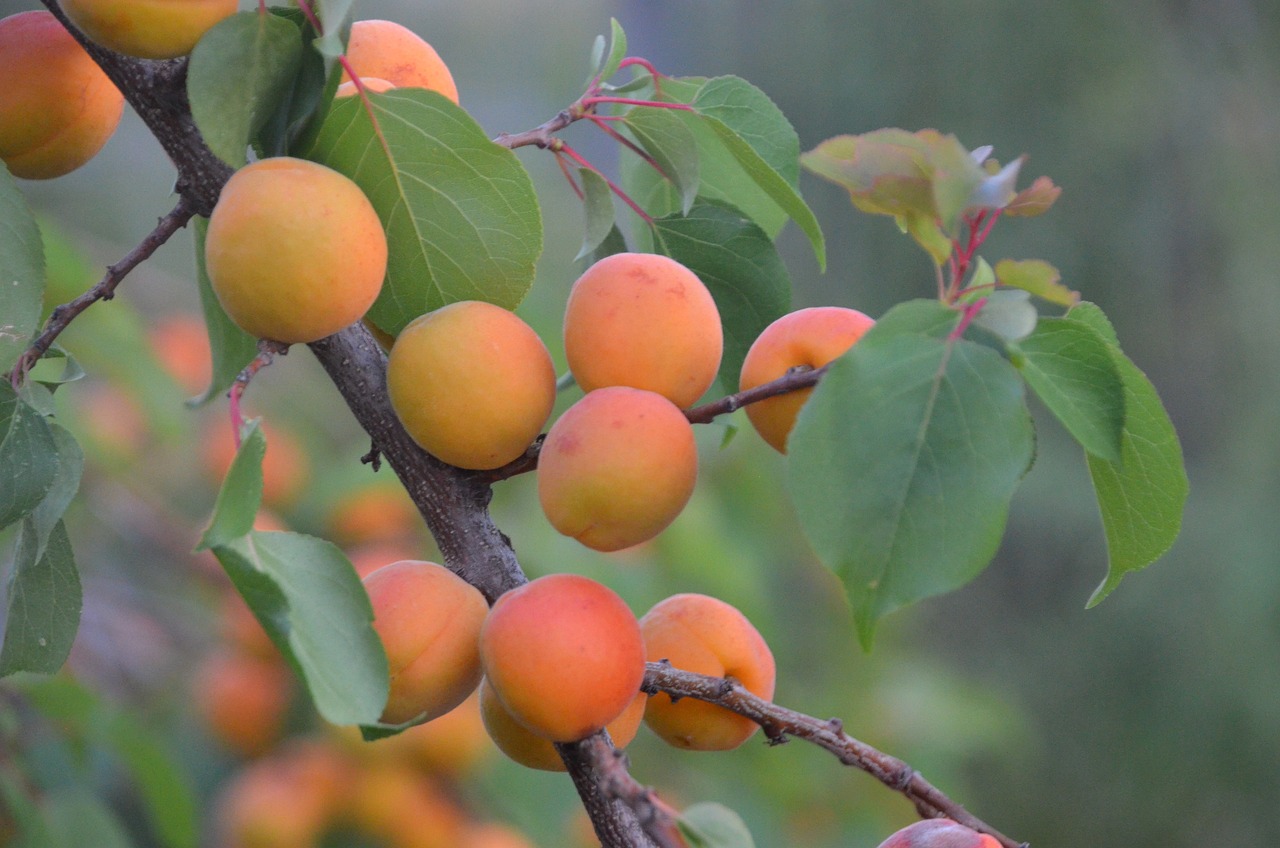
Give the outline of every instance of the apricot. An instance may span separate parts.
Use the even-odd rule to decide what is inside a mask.
[[[161,365],[187,395],[192,396],[201,393],[210,382],[212,371],[212,359],[208,333],[204,321],[192,315],[179,313],[160,320],[149,333],[149,341]]]
[[[539,499],[549,522],[560,532],[598,551],[616,551],[647,541],[662,531],[679,515],[691,496],[697,477],[697,450],[691,425],[677,407],[661,395],[639,389],[612,387],[592,391],[563,413],[551,428],[540,451],[537,477]]]
[[[461,779],[476,768],[492,751],[481,717],[479,691],[473,691],[458,707],[426,723],[411,728],[380,743],[390,745],[394,753],[423,771],[453,779]]]
[[[349,767],[335,751],[315,743],[293,747],[253,764],[235,776],[221,795],[215,809],[215,827],[219,833],[218,848],[312,848],[340,814],[344,789],[350,783]]]
[[[168,59],[188,55],[206,31],[237,10],[239,0],[59,0],[59,4],[68,17],[94,42],[115,51],[134,57],[149,59]]]
[[[798,366],[822,367],[843,354],[874,325],[874,320],[859,311],[840,307],[814,307],[799,310],[780,317],[768,326],[751,346],[743,362],[740,379],[740,390],[747,390],[782,377],[787,371]],[[779,452],[786,453],[786,442],[800,409],[813,391],[807,388],[749,404],[746,409],[749,420],[764,440]]]
[[[334,541],[342,545],[364,545],[372,543],[384,543],[414,538],[421,526],[421,517],[416,506],[402,486],[395,482],[385,483],[380,482],[351,490],[342,494],[330,509],[326,523]]]
[[[405,765],[393,762],[378,762],[365,765],[349,788],[349,817],[361,833],[375,837],[388,848],[457,848],[466,824],[466,815],[436,782]]]
[[[538,335],[513,312],[482,301],[462,301],[418,317],[401,331],[388,357],[387,384],[393,408],[410,435],[420,446],[446,463],[468,469],[495,469],[519,457],[543,428],[554,406],[556,377],[551,357]]]
[[[491,822],[471,825],[464,833],[459,848],[534,848],[533,844],[528,838],[518,831],[508,826]]]
[[[600,730],[623,713],[636,697],[644,674],[644,647],[636,617],[616,593],[594,580],[571,574],[555,574],[542,577],[502,595],[492,608],[480,635],[481,660],[488,680],[501,703],[514,719],[537,735],[559,742],[577,741]]]
[[[395,85],[386,80],[375,77],[359,77],[360,83],[370,92],[383,92],[395,89]],[[358,91],[355,81],[349,79],[340,84],[335,93],[335,98],[342,98],[356,95]]]
[[[372,205],[358,186],[342,174],[316,163],[289,157],[275,157],[254,162],[237,171],[225,185],[209,221],[205,249],[207,271],[214,290],[224,310],[237,325],[255,337],[291,344],[311,342],[332,334],[361,319],[377,297],[386,271],[387,247],[384,229]]]
[[[597,261],[572,285],[564,321],[565,353],[574,378],[585,391],[611,386],[627,386],[658,392],[683,409],[697,401],[715,380],[723,351],[723,335],[718,309],[708,289],[690,269],[667,257],[654,254],[618,253]]]
[[[950,819],[940,818],[920,821],[895,832],[877,848],[1000,848],[1000,842],[988,834],[981,834]]]
[[[14,176],[29,179],[51,179],[68,173],[85,164],[101,149],[114,132],[123,113],[123,95],[77,41],[50,12],[42,10],[18,13],[0,20],[0,56],[4,57],[4,85],[0,87],[0,157]]]
[[[481,592],[445,567],[431,562],[404,560],[371,572],[363,581],[374,610],[374,628],[383,642],[389,664],[390,694],[381,720],[395,725],[421,716],[428,720],[444,714],[461,704],[480,682],[481,673],[478,646],[479,633],[489,608]]]
[[[193,694],[198,709],[212,735],[230,749],[245,757],[259,756],[270,749],[281,736],[291,695],[291,682],[288,671],[280,658],[267,659],[245,652],[224,650],[206,657],[197,672]]]
[[[715,677],[732,677],[749,691],[765,699],[773,697],[776,673],[774,657],[761,635],[736,608],[718,599],[698,594],[679,594],[659,602],[641,620],[648,661],[668,660],[675,668]],[[690,698],[674,701],[664,692],[649,698],[644,721],[660,737],[673,746],[693,750],[728,750],[738,746],[758,730],[757,724],[724,708]]]
[[[384,80],[399,88],[424,88],[438,92],[455,103],[459,102],[458,92],[452,74],[435,49],[427,42],[407,28],[395,22],[384,20],[361,20],[354,23],[351,30],[346,53],[347,63],[359,78],[375,77]],[[344,70],[342,82],[348,82],[351,76]]]
[[[506,710],[486,677],[480,685],[480,711],[485,730],[498,748],[512,760],[529,768],[547,771],[566,771],[566,767],[551,741],[530,731]],[[624,748],[634,739],[643,718],[647,696],[641,691],[618,717],[605,725],[616,748]]]

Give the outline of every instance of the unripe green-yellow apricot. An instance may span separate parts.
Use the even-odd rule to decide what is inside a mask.
[[[237,11],[238,0],[59,0],[59,4],[68,17],[93,41],[105,47],[130,56],[149,59],[167,59],[187,55],[208,29]]]
[[[0,88],[0,157],[14,176],[26,179],[48,179],[61,176],[83,165],[99,151],[114,132],[123,113],[123,95],[75,39],[49,11],[40,10],[19,13],[0,20],[0,55],[3,63],[4,83]]]
[[[389,664],[390,692],[382,720],[396,725],[423,715],[428,720],[443,715],[462,703],[478,685],[482,674],[479,657],[479,634],[489,609],[483,595],[474,587],[443,566],[428,562],[408,560],[389,564],[370,573],[363,581],[375,614],[373,625],[383,644]]]
[[[378,297],[387,265],[387,241],[378,215],[360,188],[347,177],[322,165],[288,156],[255,161],[236,172],[224,187],[209,221],[205,246],[206,266],[213,290],[230,318],[252,336],[287,343],[308,343],[332,334],[359,320]]]
[[[388,20],[360,20],[352,25],[346,53],[347,63],[358,77],[376,77],[388,82],[397,88],[423,88],[440,93],[455,103],[459,101],[458,92],[452,74],[433,46],[404,26]],[[344,70],[342,82],[348,82],[351,76]]]
[[[776,675],[775,661],[763,637],[737,608],[713,597],[697,594],[677,594],[658,603],[640,620],[649,662],[669,661],[674,668],[715,677],[732,677],[749,691],[767,700],[773,697]],[[694,750],[727,750],[737,747],[760,728],[755,722],[715,705],[690,698],[673,701],[668,694],[659,693],[649,699],[644,720],[657,735],[673,746]]]
[[[718,309],[708,289],[692,271],[674,260],[657,254],[618,253],[597,261],[574,283],[567,304],[564,325],[565,353],[576,382],[586,391],[612,386],[629,386],[659,393],[683,409],[697,401],[715,380],[723,352],[723,335]]]
[[[681,512],[692,494],[697,478],[697,451],[691,424],[673,403],[657,393],[624,387],[610,387],[590,392],[562,414],[550,429],[538,456],[538,495],[546,517],[557,531],[599,551],[617,551],[649,540],[666,528]]]
[[[467,469],[495,469],[519,457],[542,430],[554,406],[556,377],[552,359],[537,333],[511,311],[480,301],[462,301],[421,316],[405,327],[396,339],[388,358],[387,383],[392,405],[405,428],[418,444],[444,462]]]

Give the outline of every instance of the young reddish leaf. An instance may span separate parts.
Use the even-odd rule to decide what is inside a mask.
[[[1079,293],[1071,290],[1061,284],[1059,271],[1052,265],[1042,260],[1016,260],[1006,259],[998,262],[995,267],[996,280],[1000,285],[1024,290],[1046,301],[1068,307],[1077,304],[1080,299]]]
[[[1040,176],[1031,185],[1018,193],[1004,209],[1004,214],[1012,216],[1031,217],[1040,215],[1048,211],[1056,201],[1061,193],[1062,189],[1054,184],[1048,176]]]

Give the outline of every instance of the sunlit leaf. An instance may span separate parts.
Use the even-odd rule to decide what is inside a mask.
[[[1043,260],[1016,260],[1006,259],[999,261],[995,267],[996,280],[999,284],[1024,290],[1046,301],[1065,306],[1071,306],[1079,302],[1080,295],[1060,283],[1060,274],[1056,268]]]
[[[1018,193],[1004,209],[1004,214],[1011,216],[1032,217],[1040,215],[1048,211],[1060,196],[1062,189],[1054,184],[1051,179],[1045,176],[1040,176],[1032,184]]]

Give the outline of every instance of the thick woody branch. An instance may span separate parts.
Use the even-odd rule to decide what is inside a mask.
[[[977,831],[990,834],[1005,848],[1028,848],[1025,844],[1007,837],[970,813],[939,790],[906,763],[848,735],[839,719],[822,720],[782,707],[753,694],[731,679],[711,677],[677,669],[665,662],[650,662],[641,688],[651,695],[663,692],[675,699],[689,697],[717,705],[743,716],[760,725],[771,745],[782,744],[794,736],[830,751],[841,763],[860,769],[909,799],[923,818],[947,817]]]

